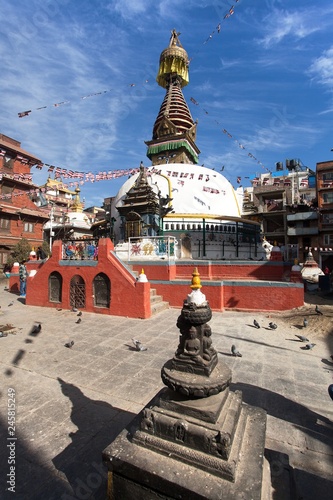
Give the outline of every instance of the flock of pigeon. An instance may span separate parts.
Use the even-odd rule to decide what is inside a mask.
[[[316,344],[311,342],[305,335],[296,334],[295,336],[299,339],[299,341],[306,344],[302,349],[306,350],[310,350],[314,348]],[[231,347],[231,352],[233,356],[238,357],[242,357],[242,355],[234,344]],[[328,393],[333,401],[333,383],[328,388]],[[277,325],[271,321],[269,324],[269,329],[273,330],[277,330]],[[255,328],[259,329],[261,328],[259,322],[254,318],[253,324]],[[317,305],[315,307],[315,311],[317,315],[323,315],[323,313]],[[307,318],[303,318],[303,328],[307,328],[308,324]],[[331,359],[333,360],[333,355],[331,355]]]
[[[309,341],[309,340],[306,336],[302,335],[297,335],[296,333],[296,337],[302,342],[307,344],[302,348],[308,350],[314,349],[313,348],[316,344]],[[242,355],[238,350],[235,345],[232,345],[231,349],[231,353],[235,356],[242,357]],[[269,322],[269,329],[271,330],[275,330],[277,329],[277,325],[273,322]],[[261,327],[259,323],[256,319],[254,319],[253,324],[255,328],[260,329]],[[322,311],[319,309],[318,305],[316,305],[315,310],[316,314],[319,315],[323,315]],[[303,328],[306,328],[308,325],[308,321],[305,317],[303,320]]]
[[[78,324],[80,324],[82,320],[82,311],[80,311],[75,307],[73,307],[71,311],[77,313],[78,318],[75,323]],[[64,347],[68,348],[72,348],[74,344],[74,342],[72,339],[64,344]],[[63,309],[59,308],[58,311],[60,311]]]
[[[308,338],[304,335],[295,334],[299,341],[306,344],[303,349],[310,350],[317,344],[310,342]],[[138,340],[132,337],[132,342],[136,351],[145,351],[149,349]],[[39,323],[33,327],[30,333],[30,335],[34,336],[39,334],[41,330],[41,324]],[[231,352],[233,356],[238,357],[242,357],[242,355],[234,343],[231,347]],[[71,312],[77,312],[78,319],[76,321],[77,324],[81,323],[82,319],[82,311],[79,311],[77,308],[73,307]],[[72,348],[74,344],[74,340],[70,340],[63,345],[67,348]],[[272,322],[269,322],[269,330],[275,330],[278,328],[276,323]],[[333,383],[328,388],[328,393],[333,401]],[[253,324],[255,328],[260,329],[261,327],[258,321],[254,318]],[[323,315],[322,311],[319,308],[316,304],[315,311],[317,315]],[[308,320],[304,317],[303,324],[303,328],[306,328],[308,325]],[[15,302],[11,302],[8,306],[12,306]],[[332,361],[333,359],[333,355],[331,355]],[[1,331],[0,336],[2,336],[2,332]]]

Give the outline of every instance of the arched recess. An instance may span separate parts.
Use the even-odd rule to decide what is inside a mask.
[[[60,273],[56,271],[54,271],[49,275],[48,284],[48,289],[49,301],[52,302],[61,303],[62,301],[62,287],[63,281],[62,277]]]
[[[94,303],[95,307],[103,307],[110,308],[111,283],[109,278],[105,273],[100,273],[95,276],[93,283]]]
[[[75,275],[71,278],[70,285],[70,306],[72,307],[81,308],[85,308],[86,290],[85,283],[83,279],[80,275]]]

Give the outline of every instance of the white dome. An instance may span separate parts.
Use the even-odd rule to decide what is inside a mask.
[[[173,163],[148,167],[146,171],[148,182],[153,187],[156,194],[160,191],[162,197],[170,196],[173,200],[171,203],[175,214],[202,214],[216,216],[241,217],[241,212],[238,203],[235,191],[229,181],[221,174],[205,167],[189,164]],[[113,211],[116,207],[121,205],[121,200],[125,197],[127,192],[131,189],[139,174],[135,174],[126,181],[120,189],[113,202]]]

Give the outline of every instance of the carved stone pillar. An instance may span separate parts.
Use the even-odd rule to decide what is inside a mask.
[[[174,356],[163,365],[160,376],[166,386],[142,411],[134,420],[128,430],[123,431],[105,451],[103,455],[109,470],[109,482],[110,498],[133,499],[177,498],[204,499],[227,499],[242,498],[245,491],[255,500],[262,499],[262,490],[266,413],[260,409],[243,405],[241,392],[230,392],[231,370],[219,357],[213,346],[211,329],[208,323],[213,315],[202,291],[199,274],[195,268],[192,279],[192,291],[184,302],[177,324],[180,333],[178,346]]]

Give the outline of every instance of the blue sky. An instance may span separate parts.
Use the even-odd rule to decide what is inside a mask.
[[[192,0],[116,0],[110,1],[76,0],[1,0],[0,54],[1,58],[0,102],[0,132],[21,141],[22,147],[46,163],[72,170],[95,173],[112,170],[137,168],[142,160],[149,167],[144,141],[152,139],[152,129],[165,92],[155,81],[161,51],[168,46],[171,29],[181,32],[180,39],[190,58],[190,83],[183,91],[194,119],[198,119],[197,144],[201,151],[199,164],[218,170],[224,165],[223,173],[236,188],[236,177],[241,177],[243,186],[249,185],[248,177],[275,170],[275,162],[297,157],[310,169],[315,169],[316,162],[332,160],[333,76],[333,5],[330,0],[315,1],[251,0],[228,1]],[[80,192],[86,201],[86,206],[101,205],[104,197],[115,195],[126,178],[83,184]],[[32,168],[35,183],[42,184],[47,180],[47,169],[39,170]],[[18,112],[32,110],[28,116],[19,119]],[[235,12],[229,17],[223,19],[233,5]],[[53,104],[67,102],[57,107]]]

